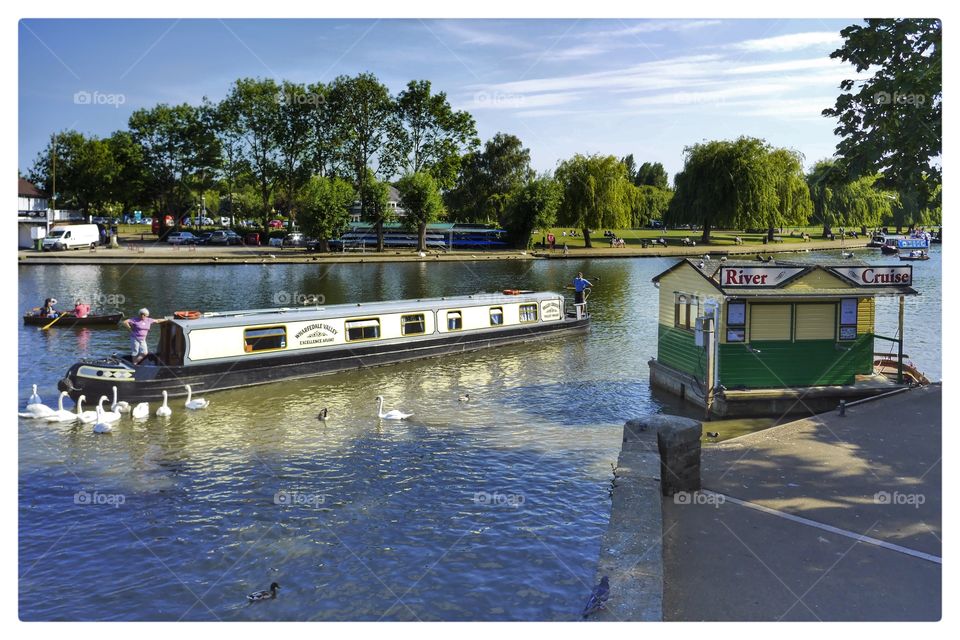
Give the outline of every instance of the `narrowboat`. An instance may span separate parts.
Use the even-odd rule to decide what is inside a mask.
[[[160,341],[155,353],[135,365],[129,355],[114,355],[98,359],[85,359],[73,364],[57,386],[73,398],[111,396],[113,386],[118,387],[118,397],[129,402],[161,400],[163,390],[171,396],[186,395],[185,385],[190,384],[194,391],[210,392],[335,373],[347,370],[461,353],[485,348],[587,332],[591,320],[584,304],[575,305],[567,312],[563,293],[509,290],[499,293],[398,301],[200,313],[178,313],[160,325]]]

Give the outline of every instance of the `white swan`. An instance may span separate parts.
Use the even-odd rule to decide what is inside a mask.
[[[68,394],[62,391],[58,399],[58,410],[55,411],[50,415],[43,418],[49,422],[72,422],[76,420],[78,416],[77,414],[63,408],[63,400]]]
[[[119,421],[121,417],[120,413],[112,411],[105,411],[103,408],[103,403],[108,400],[107,396],[101,396],[98,404],[98,408],[101,413],[97,416],[99,421],[111,424]]]
[[[82,406],[85,399],[85,395],[81,395],[78,399],[77,406],[77,413],[79,421],[84,424],[91,424],[96,422],[98,417],[96,410],[90,410],[84,411]]]
[[[111,411],[119,413],[128,413],[130,410],[130,405],[126,401],[122,401],[118,402],[118,397],[117,386],[112,386],[113,394],[113,401],[111,407]]]
[[[192,399],[192,390],[190,385],[185,385],[188,395],[184,405],[187,409],[194,410],[204,409],[209,405],[209,401],[203,398]]]
[[[162,391],[163,401],[162,405],[156,410],[156,416],[161,417],[168,417],[172,415],[172,411],[167,404],[168,396],[167,391]]]
[[[458,401],[462,403],[465,403],[470,401],[470,395],[468,394],[462,394],[458,397]]]
[[[148,418],[150,414],[150,410],[148,402],[141,402],[136,405],[132,408],[131,413],[132,418],[137,419],[141,419]]]
[[[110,433],[113,429],[110,423],[104,421],[104,413],[102,406],[98,405],[96,410],[97,416],[97,422],[93,428],[93,432],[97,434]]]
[[[54,413],[53,409],[43,404],[41,399],[36,392],[38,385],[32,385],[32,393],[24,412],[18,412],[18,416],[22,418],[31,418],[33,419],[44,418]]]
[[[403,420],[413,416],[413,413],[406,413],[396,410],[392,410],[385,413],[382,412],[383,404],[384,400],[382,396],[377,396],[376,398],[378,406],[378,418],[390,420]]]

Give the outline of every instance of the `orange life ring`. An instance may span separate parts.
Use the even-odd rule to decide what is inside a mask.
[[[506,289],[501,292],[505,295],[518,295],[520,294],[520,290],[516,289]]]
[[[201,316],[201,312],[194,310],[190,310],[188,311],[178,311],[174,312],[174,318],[179,319],[199,319]]]

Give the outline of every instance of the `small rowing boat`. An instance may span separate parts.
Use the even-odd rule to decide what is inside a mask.
[[[922,261],[930,259],[929,255],[924,251],[912,251],[908,254],[899,254],[899,261]]]
[[[59,320],[54,326],[61,327],[88,326],[110,326],[115,325],[123,319],[123,314],[118,312],[117,313],[94,315],[89,315],[85,317],[77,317],[71,314]],[[27,314],[23,316],[23,321],[25,325],[37,325],[35,326],[47,325],[54,321],[56,317],[46,317],[35,314]]]

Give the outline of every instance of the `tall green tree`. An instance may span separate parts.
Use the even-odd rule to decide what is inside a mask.
[[[120,203],[123,213],[129,213],[138,208],[144,209],[148,201],[145,195],[146,176],[144,172],[143,150],[128,131],[116,131],[106,140],[113,158],[117,166],[117,171],[113,178],[110,189],[110,199]]]
[[[586,156],[578,154],[572,158],[560,163],[555,173],[555,178],[562,185],[563,194],[558,211],[558,224],[582,229],[585,246],[591,248],[591,229],[607,228],[614,229],[624,228],[630,224],[630,211],[627,200],[628,183],[624,165],[615,156]]]
[[[487,141],[482,150],[468,154],[463,160],[455,187],[446,194],[446,203],[453,219],[466,222],[496,222],[502,224],[504,213],[513,193],[536,176],[530,164],[530,152],[516,135],[498,133]]]
[[[630,183],[626,189],[626,199],[630,214],[630,227],[635,228],[640,228],[650,223],[651,220],[662,220],[666,214],[672,195],[671,191],[648,185],[637,186]]]
[[[842,163],[834,158],[816,162],[806,177],[812,201],[812,219],[822,225],[824,236],[832,234],[834,226],[859,227],[865,232],[867,227],[876,227],[892,215],[899,202],[895,191],[883,189],[878,175],[852,178],[848,175]]]
[[[278,137],[282,98],[279,86],[271,79],[241,78],[234,83],[222,103],[219,115],[223,118],[228,129],[236,135],[236,152],[260,198],[258,217],[266,231],[272,212],[272,198],[281,173],[280,153]]]
[[[350,208],[354,201],[355,193],[351,183],[337,177],[312,176],[302,188],[298,200],[300,226],[306,234],[317,239],[320,243],[323,252],[329,251],[329,240],[341,234],[347,228],[350,217]]]
[[[351,177],[360,199],[361,214],[365,217],[369,216],[367,196],[369,190],[366,181],[370,175],[383,179],[394,174],[400,162],[396,152],[396,140],[400,135],[400,126],[396,108],[387,88],[373,74],[363,73],[354,77],[338,76],[330,85],[327,99],[335,117],[334,125],[335,137],[340,141],[339,156],[345,171]],[[378,236],[378,252],[382,250],[382,224]]]
[[[770,150],[764,141],[754,138],[742,137],[732,141],[717,140],[701,143],[685,148],[684,168],[675,177],[675,190],[669,206],[665,222],[671,226],[690,224],[702,226],[702,242],[707,243],[714,228],[744,229],[751,227],[767,228],[770,220],[775,218],[779,203],[775,179],[770,166]]]
[[[808,187],[802,165],[803,157],[799,152],[783,148],[778,148],[770,151],[768,158],[776,192],[776,204],[766,219],[768,240],[773,241],[776,228],[792,225],[806,225],[813,208]]]
[[[437,220],[444,212],[444,207],[439,188],[433,176],[425,171],[405,174],[398,182],[396,187],[400,195],[400,203],[406,214],[404,220],[409,227],[416,229],[418,236],[418,251],[426,251],[426,229],[428,224]]]
[[[505,211],[503,227],[508,231],[515,248],[530,248],[533,231],[537,229],[548,229],[555,224],[562,193],[559,183],[549,176],[541,176],[531,180],[519,188],[513,195]]]
[[[633,154],[631,153],[621,159],[621,161],[624,165],[627,173],[627,178],[632,184],[636,184],[638,173],[638,168]]]
[[[396,98],[399,126],[393,144],[402,169],[411,173],[427,171],[432,175],[441,189],[449,189],[454,185],[462,156],[479,145],[474,118],[466,111],[455,111],[451,106],[444,92],[434,93],[428,80],[410,81],[405,89]]]
[[[52,136],[50,143],[38,155],[29,174],[30,180],[43,190],[55,196],[57,209],[75,209],[91,212],[111,200],[112,185],[120,169],[108,143],[95,137],[89,138],[76,131],[65,131]],[[56,166],[56,194],[53,194],[53,171],[54,155]]]
[[[936,19],[866,19],[865,24],[846,27],[840,33],[845,43],[830,56],[853,65],[857,72],[871,74],[866,79],[844,80],[834,106],[823,111],[823,115],[837,119],[836,134],[842,138],[837,145],[837,154],[843,161],[851,178],[882,174],[886,184],[898,191],[905,210],[918,211],[935,205],[936,191],[942,180],[940,160],[942,153],[942,23]]]
[[[358,200],[362,203],[361,216],[363,220],[373,225],[377,241],[377,252],[384,252],[384,226],[396,219],[396,211],[389,206],[389,183],[378,181],[372,170],[368,168],[366,175],[360,182]]]
[[[649,185],[664,190],[669,189],[668,175],[662,164],[658,162],[644,162],[637,170],[632,181],[638,186]]]
[[[280,85],[279,102],[279,110],[276,126],[275,137],[277,146],[278,178],[282,193],[282,207],[293,224],[297,220],[296,210],[299,200],[297,196],[301,188],[315,171],[313,161],[316,154],[314,150],[319,141],[311,136],[317,120],[314,111],[323,106],[317,96],[309,91],[306,85],[285,81]]]

